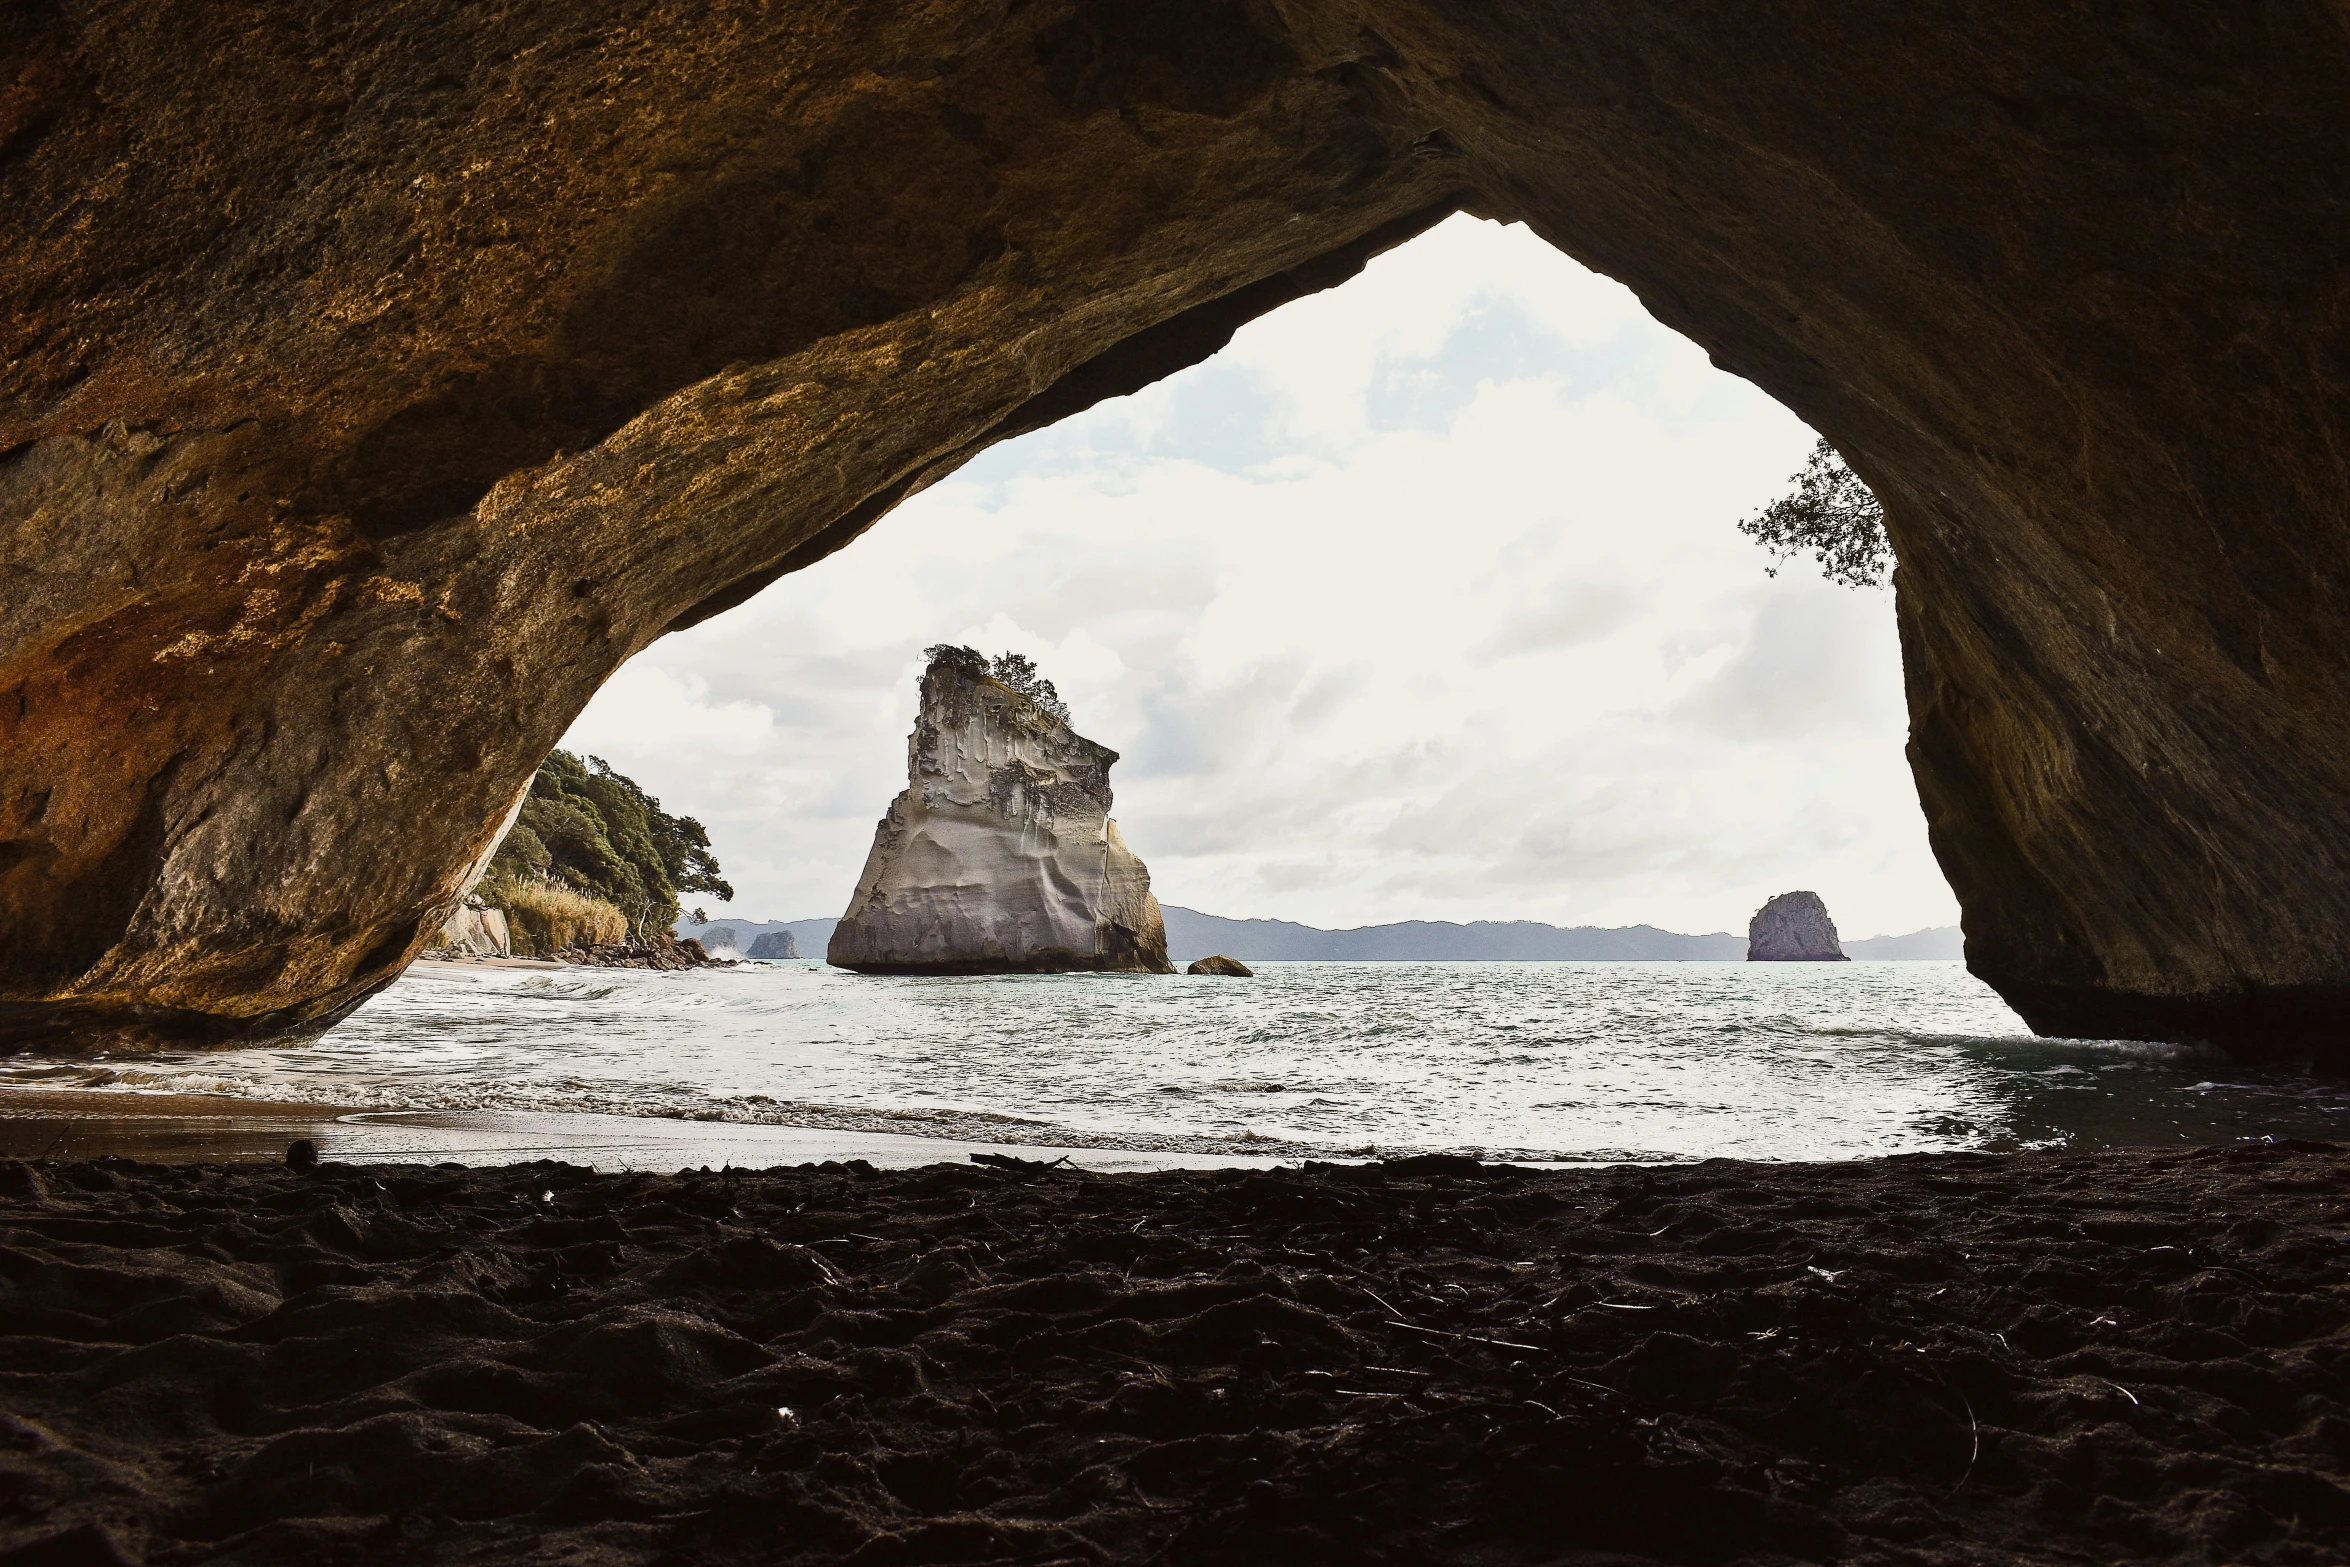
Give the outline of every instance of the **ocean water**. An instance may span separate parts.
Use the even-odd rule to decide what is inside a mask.
[[[1357,1158],[1436,1151],[1549,1162],[1850,1158],[1919,1151],[2350,1136],[2350,1088],[2168,1046],[2042,1041],[1959,963],[1263,963],[1254,981],[1136,976],[865,977],[803,960],[681,973],[420,966],[312,1044],[88,1062],[12,1058],[0,1078],[31,1085],[209,1092],[377,1109],[584,1112],[893,1133],[1044,1146]]]

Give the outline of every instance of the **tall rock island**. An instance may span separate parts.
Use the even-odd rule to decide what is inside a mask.
[[[1029,690],[998,680],[983,657],[967,647],[934,647],[922,682],[920,711],[909,742],[909,785],[890,805],[846,913],[831,936],[828,962],[865,973],[949,973],[1115,971],[1171,973],[1162,916],[1144,865],[1127,847],[1108,813],[1113,800],[1107,774],[1118,753],[1076,734],[1048,683],[1034,682],[1024,661],[1000,660],[995,668]]]
[[[1849,961],[1840,948],[1838,934],[1822,899],[1813,891],[1796,891],[1773,896],[1750,920],[1748,961]]]

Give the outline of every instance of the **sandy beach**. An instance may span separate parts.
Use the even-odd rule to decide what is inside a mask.
[[[23,1160],[75,1160],[107,1155],[160,1162],[244,1162],[277,1159],[294,1138],[332,1139],[337,1117],[348,1113],[348,1106],[264,1101],[217,1095],[0,1087],[0,1158]]]
[[[548,1159],[614,1172],[861,1160],[882,1168],[906,1168],[983,1154],[1069,1162],[1100,1172],[1195,1168],[1272,1167],[1276,1155],[1175,1153],[898,1134],[888,1132],[589,1113],[388,1109],[142,1091],[0,1087],[0,1159],[74,1161],[103,1155],[172,1163],[275,1162],[295,1139],[310,1139],[329,1160],[364,1163],[493,1166]]]
[[[1436,1158],[1358,1167],[1103,1174],[1032,1161],[599,1175],[574,1167],[154,1166],[125,1161],[0,1165],[0,1401],[8,1410],[0,1548],[56,1562],[1430,1562],[1496,1564],[2339,1562],[2350,1550],[2350,1252],[2343,1239],[2350,1151],[2287,1144],[2152,1152],[1928,1156],[1859,1163],[1528,1171]]]

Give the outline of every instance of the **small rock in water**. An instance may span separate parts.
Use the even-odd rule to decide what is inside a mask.
[[[1236,959],[1222,955],[1214,955],[1191,962],[1186,971],[1188,974],[1226,977],[1254,977],[1252,970]]]
[[[298,1172],[309,1172],[318,1169],[320,1158],[316,1143],[309,1139],[298,1139],[289,1146],[284,1161],[287,1167]]]
[[[1773,896],[1755,915],[1750,923],[1748,961],[1848,961],[1840,948],[1838,935],[1822,899],[1813,891],[1796,891]]]

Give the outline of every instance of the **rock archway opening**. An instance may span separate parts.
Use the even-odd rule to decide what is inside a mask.
[[[1979,973],[2043,1031],[2340,1054],[2350,1031],[2350,623],[2336,601],[2350,561],[2350,403],[2336,257],[2350,252],[2348,38],[2319,0],[2237,12],[1742,7],[1452,9],[1405,3],[1042,4],[974,18],[885,9],[763,15],[727,29],[666,3],[412,7],[399,30],[270,3],[223,18],[187,0],[123,29],[107,14],[25,11],[2,24],[0,330],[0,1002],[12,1037],[115,1042],[315,1029],[387,982],[440,923],[539,756],[629,657],[834,551],[978,453],[1205,359],[1247,321],[1332,284],[1456,210],[1518,223],[1637,293],[1647,310],[1828,436],[1887,505],[1918,792]]]
[[[1889,590],[1840,589],[1800,562],[1776,579],[1733,523],[1783,488],[1814,438],[1780,406],[1648,316],[1634,297],[1526,231],[1462,215],[1373,260],[1359,277],[1261,317],[1203,364],[999,447],[906,503],[853,547],[638,656],[589,705],[564,745],[605,757],[711,825],[740,896],[725,912],[754,921],[838,916],[865,858],[881,808],[904,783],[905,729],[924,647],[943,640],[1032,654],[1060,686],[1083,733],[1117,748],[1117,816],[1167,903],[1337,927],[1425,917],[1736,930],[1771,891],[1823,886],[1849,935],[1956,924],[1901,753],[1907,729]]]

